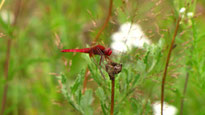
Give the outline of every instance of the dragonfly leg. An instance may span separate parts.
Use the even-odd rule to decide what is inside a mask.
[[[103,61],[103,57],[104,55],[102,51],[97,47],[98,54],[101,56],[99,64],[100,66],[102,61]]]
[[[92,50],[89,54],[90,57],[93,57],[94,54]]]
[[[105,79],[105,77],[101,69],[97,63],[98,62],[94,59],[96,58],[93,58],[97,66],[97,67],[99,70],[104,79]]]
[[[101,64],[104,60],[103,56],[101,56],[99,64],[100,66]]]

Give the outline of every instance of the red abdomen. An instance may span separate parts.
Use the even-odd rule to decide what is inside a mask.
[[[81,49],[66,49],[60,51],[62,52],[76,52],[89,53],[90,52],[90,48],[85,48]]]

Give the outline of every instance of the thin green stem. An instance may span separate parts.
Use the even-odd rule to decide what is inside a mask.
[[[189,74],[187,73],[185,82],[184,86],[183,97],[181,99],[181,104],[180,111],[180,115],[183,115],[183,110],[184,102],[184,98],[186,93],[187,87],[189,76]]]
[[[7,48],[6,59],[4,69],[4,75],[6,82],[4,86],[3,94],[1,106],[1,111],[0,115],[3,115],[5,110],[7,96],[8,88],[8,82],[7,84],[8,76],[9,64],[10,58],[11,44],[11,39],[8,39],[7,44]]]

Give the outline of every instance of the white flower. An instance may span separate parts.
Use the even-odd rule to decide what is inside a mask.
[[[141,38],[137,39],[136,38],[133,45],[140,48],[143,48],[144,43],[148,44],[152,44],[151,43],[147,38],[142,36]]]
[[[12,24],[14,20],[14,16],[13,13],[5,10],[1,11],[0,12],[0,16],[3,21],[8,24],[8,23],[11,24]]]
[[[119,31],[113,34],[112,37],[113,43],[112,41],[111,48],[112,48],[114,53],[125,52],[130,49],[134,47],[143,48],[144,43],[151,44],[150,40],[148,39],[144,33],[141,28],[138,24],[133,24],[129,22],[122,24],[120,27]]]
[[[185,14],[186,8],[182,7],[179,11],[179,15],[180,14],[182,19],[186,18],[185,17]],[[183,21],[180,21],[180,25],[182,22]]]
[[[186,9],[187,8],[182,7],[179,12],[182,14],[185,13]]]
[[[177,111],[176,107],[168,104],[165,102],[164,101],[163,114],[166,115],[176,115]],[[161,115],[161,102],[158,101],[154,103],[152,107],[154,112],[154,115]]]
[[[112,50],[113,49],[117,49],[113,51],[115,51],[115,53],[125,52],[127,51],[127,47],[124,43],[120,42],[113,42],[111,45]],[[118,51],[119,51],[120,52],[118,52]]]
[[[194,16],[193,12],[188,12],[187,15],[188,18],[192,18]]]
[[[125,35],[124,37],[122,32],[117,32],[112,35],[112,40],[115,41],[125,41],[126,40],[126,36]]]

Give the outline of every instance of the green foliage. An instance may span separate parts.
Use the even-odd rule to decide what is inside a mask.
[[[105,78],[102,77],[98,67],[100,56],[96,56],[92,59],[86,54],[60,53],[61,48],[81,48],[88,47],[98,31],[106,17],[109,1],[93,0],[76,0],[72,1],[66,0],[53,1],[49,0],[37,1],[31,1],[21,0],[22,6],[15,25],[8,21],[12,18],[9,14],[6,22],[0,15],[0,65],[0,99],[2,99],[5,84],[8,84],[7,100],[5,114],[20,115],[30,115],[43,114],[54,115],[58,114],[81,115],[106,115],[110,114],[111,89],[111,82],[104,68],[106,61],[100,67]],[[185,0],[163,1],[159,0],[149,1],[123,0],[114,0],[112,17],[110,22],[100,37],[99,43],[104,42],[107,48],[111,42],[111,35],[118,30],[120,25],[126,22],[136,23],[139,24],[146,35],[152,41],[152,45],[146,43],[142,49],[134,48],[128,52],[116,55],[112,54],[110,58],[115,62],[123,64],[122,72],[115,76],[115,102],[114,115],[148,115],[153,114],[152,106],[154,102],[159,101],[161,97],[161,80],[167,55],[174,32],[178,16],[183,15],[175,42],[176,47],[173,50],[170,61],[165,87],[165,101],[177,108],[179,115],[181,103],[181,99],[184,98],[184,106],[183,111],[185,115],[203,115],[205,112],[204,102],[205,92],[205,38],[205,34],[204,9],[205,3],[202,1]],[[16,7],[18,7],[18,0],[6,1],[0,12],[0,14],[4,11],[10,12],[15,16]],[[12,39],[8,75],[8,79],[4,79],[5,73],[5,61],[7,58],[7,43],[8,39]],[[86,66],[90,71],[90,75],[88,80],[87,89],[83,95],[82,90]],[[188,84],[186,94],[183,93],[186,76],[189,76]],[[186,10],[183,14],[178,11],[184,7]],[[55,33],[59,36],[60,40],[59,45],[57,39]],[[57,86],[60,86],[61,93],[58,92]],[[193,16],[188,16],[188,13],[193,13]],[[185,2],[190,4],[186,6]]]
[[[81,92],[81,86],[80,88],[81,84],[82,86],[83,76],[79,75],[72,86],[70,86],[70,90],[67,89],[67,77],[66,79],[65,75],[61,74],[58,78],[61,82],[62,87],[61,89],[62,93],[64,96],[73,107],[77,110],[83,114],[88,115],[94,114],[93,113],[93,109],[91,108],[92,100],[93,102],[92,90],[87,90],[83,96]]]

